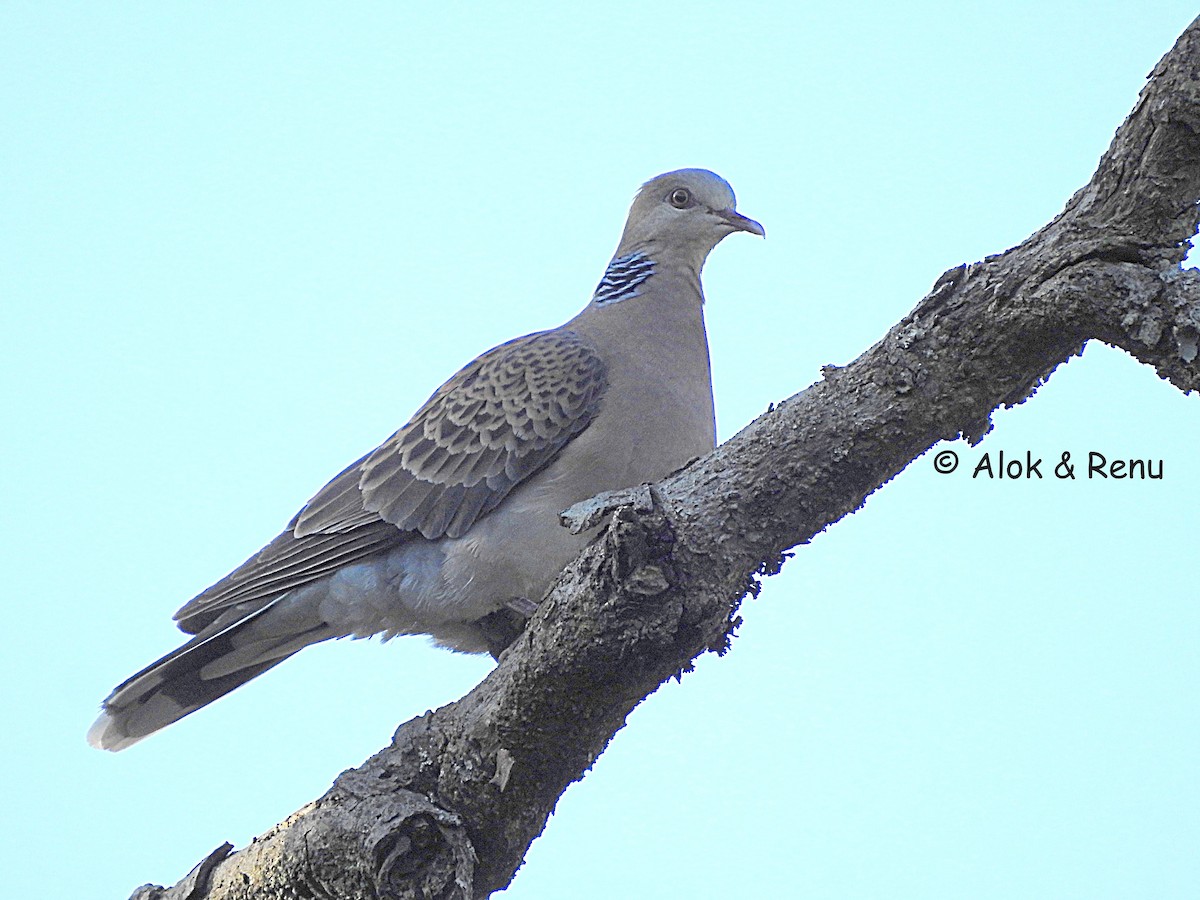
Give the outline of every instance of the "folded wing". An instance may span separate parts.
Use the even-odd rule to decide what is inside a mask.
[[[231,607],[240,606],[250,615],[279,594],[313,581],[345,565],[411,540],[461,536],[480,518],[498,506],[513,488],[549,463],[565,445],[586,428],[598,413],[607,384],[605,366],[592,348],[577,333],[562,329],[532,334],[503,344],[474,360],[441,386],[406,424],[379,447],[344,470],[310,500],[282,534],[229,575],[190,601],[174,616],[182,629],[195,635]]]

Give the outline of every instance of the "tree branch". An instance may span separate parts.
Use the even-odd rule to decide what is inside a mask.
[[[1200,19],[1196,20],[1159,64],[1089,183],[1071,198],[1062,213],[1016,248],[943,274],[926,297],[879,342],[846,368],[826,367],[821,381],[762,416],[710,455],[661,483],[579,504],[566,518],[576,529],[604,521],[602,534],[560,577],[525,630],[489,676],[461,700],[402,725],[387,748],[338,778],[330,791],[236,854],[221,846],[174,888],[142,887],[138,898],[389,897],[481,898],[507,885],[566,787],[584,775],[635,706],[666,680],[686,672],[700,653],[726,650],[741,597],[781,566],[785,553],[861,506],[867,497],[936,443],[962,436],[975,444],[990,430],[993,410],[1020,403],[1091,338],[1121,347],[1185,392],[1200,385],[1200,274],[1180,268],[1200,217]]]

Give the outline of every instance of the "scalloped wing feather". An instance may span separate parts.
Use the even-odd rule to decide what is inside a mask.
[[[281,534],[248,561],[183,606],[174,616],[182,629],[195,634],[232,606],[246,604],[248,612],[283,592],[311,582],[345,565],[415,538],[414,531],[429,539],[461,536],[481,517],[497,507],[514,487],[546,465],[596,417],[607,384],[605,367],[590,346],[573,331],[560,330],[533,334],[505,343],[476,359],[439,388],[406,425],[375,450],[342,471],[309,501]]]
[[[429,539],[460,536],[481,516],[497,506],[514,487],[549,463],[570,440],[583,431],[598,413],[607,384],[605,367],[595,352],[575,331],[558,330],[533,334],[504,344],[479,357],[444,384],[405,426],[365,459],[359,484],[365,507],[402,530],[416,530]]]

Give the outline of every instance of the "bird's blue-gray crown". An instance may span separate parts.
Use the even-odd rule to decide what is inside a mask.
[[[592,296],[596,305],[607,305],[639,295],[659,264],[674,263],[690,268],[698,275],[709,252],[728,234],[739,230],[765,237],[765,231],[759,223],[737,212],[734,192],[725,180],[709,170],[689,168],[665,173],[645,183],[635,196],[618,249]]]

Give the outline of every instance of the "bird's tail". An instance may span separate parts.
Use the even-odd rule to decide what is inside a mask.
[[[222,617],[183,645],[121,683],[103,703],[103,712],[89,730],[87,740],[94,748],[120,751],[221,697],[288,658],[303,647],[333,637],[333,632],[324,622],[301,630],[282,631],[268,617],[277,601],[235,618]]]

